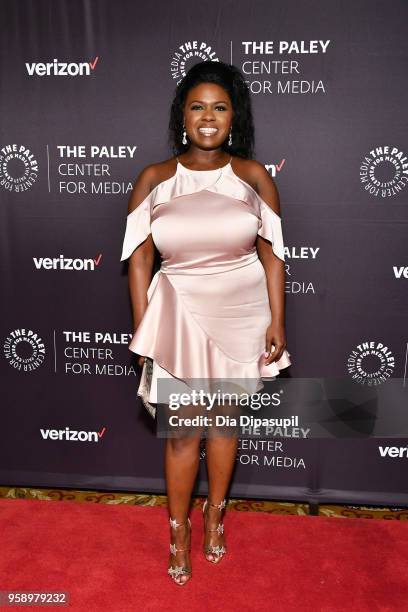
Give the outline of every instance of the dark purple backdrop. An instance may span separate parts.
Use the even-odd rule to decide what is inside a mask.
[[[378,343],[387,347],[390,375],[405,382],[407,334],[407,198],[406,69],[407,61],[406,26],[408,7],[404,0],[348,3],[337,1],[243,1],[163,2],[17,1],[2,2],[1,49],[1,119],[0,158],[2,310],[2,409],[0,481],[4,484],[163,491],[163,442],[155,437],[153,422],[136,397],[139,373],[134,356],[127,349],[132,325],[125,264],[120,259],[129,192],[137,175],[144,165],[168,158],[167,127],[170,103],[177,82],[195,61],[218,58],[242,68],[251,87],[256,129],[256,158],[267,166],[280,191],[286,254],[287,343],[293,362],[290,373],[294,377],[349,377],[348,358],[364,342],[373,342],[371,354],[363,355],[359,373],[375,372],[380,365]],[[239,496],[406,504],[406,457],[380,456],[378,446],[406,446],[406,440],[389,439],[283,440],[281,450],[268,453],[241,450],[231,494]],[[78,440],[54,439],[48,430],[93,432]],[[287,467],[264,467],[265,456],[285,456]],[[203,469],[199,490],[206,486]]]

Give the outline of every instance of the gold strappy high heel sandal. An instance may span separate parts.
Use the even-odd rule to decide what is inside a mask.
[[[190,569],[184,566],[171,565],[168,569],[168,573],[176,584],[183,585],[187,583],[191,577],[192,573]],[[177,523],[176,519],[171,519],[170,517],[169,521],[172,529],[176,529],[183,525],[188,524],[190,532],[190,538],[191,536],[191,523],[189,518],[182,523]],[[170,551],[171,555],[175,556],[177,552],[183,552],[190,551],[191,547],[182,549],[177,549],[176,544],[170,543]],[[188,579],[184,581],[179,581],[178,577],[184,575],[188,576]]]
[[[206,547],[204,543],[204,553],[206,557],[207,561],[211,562],[215,564],[219,562],[226,553],[227,551],[225,546],[214,546],[208,545]],[[203,505],[202,509],[204,517],[204,521],[206,522],[206,514],[205,512],[207,505],[216,508],[221,511],[225,508],[226,504],[225,498],[220,504],[212,504],[206,499]],[[220,521],[216,529],[204,529],[205,533],[208,532],[216,532],[219,534],[224,534],[224,525]],[[213,560],[208,559],[207,556],[209,554],[213,555]]]

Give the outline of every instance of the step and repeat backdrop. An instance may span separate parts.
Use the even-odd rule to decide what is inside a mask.
[[[1,377],[0,482],[7,485],[71,487],[154,492],[164,492],[163,465],[164,440],[156,436],[155,424],[136,395],[140,374],[135,355],[128,350],[132,329],[126,262],[120,262],[129,196],[138,173],[145,166],[173,156],[166,138],[170,106],[177,83],[196,61],[221,60],[241,68],[250,89],[256,128],[256,158],[268,169],[280,192],[286,263],[286,338],[293,365],[282,375],[290,379],[347,380],[358,391],[374,390],[358,403],[345,398],[327,404],[327,423],[341,423],[341,435],[311,436],[302,424],[241,438],[231,495],[297,500],[408,504],[406,472],[408,461],[405,415],[408,405],[405,381],[407,364],[408,212],[408,143],[406,125],[408,47],[406,33],[408,6],[403,0],[342,2],[261,0],[257,2],[214,0],[193,4],[183,1],[138,3],[130,1],[19,0],[2,2],[1,45],[0,219],[1,225]],[[398,397],[400,427],[375,405],[380,392]],[[196,491],[207,490],[204,459]]]

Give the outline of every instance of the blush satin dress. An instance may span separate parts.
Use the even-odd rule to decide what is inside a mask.
[[[158,184],[150,193],[127,217],[121,260],[125,261],[150,234],[161,256],[161,267],[152,278],[147,294],[148,305],[141,321],[129,344],[130,351],[146,357],[137,393],[150,413],[155,418],[158,400],[157,381],[168,378],[180,384],[180,391],[191,391],[190,380],[239,379],[246,393],[252,394],[263,388],[262,379],[275,379],[282,369],[291,365],[290,354],[286,349],[280,359],[266,366],[264,362],[265,334],[272,317],[269,302],[265,270],[257,254],[256,239],[258,234],[269,242],[275,255],[284,261],[284,248],[281,219],[250,185],[235,174],[231,165],[231,158],[227,165],[213,170],[190,170],[177,160],[176,173],[170,178]]]

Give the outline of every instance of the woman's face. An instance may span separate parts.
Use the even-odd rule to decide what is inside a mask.
[[[212,83],[202,83],[189,90],[187,95],[184,108],[184,119],[186,132],[192,144],[199,148],[207,150],[219,148],[228,137],[233,117],[233,110],[231,100],[228,93],[219,85]]]

